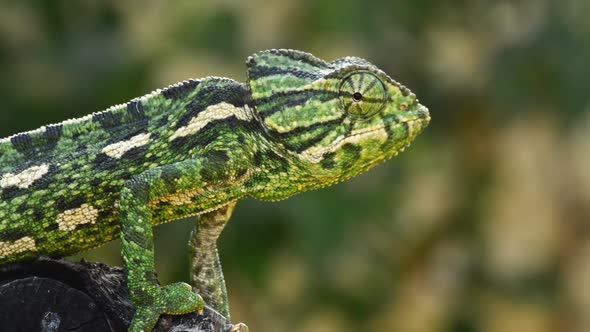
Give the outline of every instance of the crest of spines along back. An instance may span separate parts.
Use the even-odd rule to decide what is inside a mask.
[[[356,70],[368,70],[380,73],[383,77],[387,77],[393,84],[397,85],[404,95],[411,95],[410,91],[390,78],[384,73],[368,62],[360,58],[348,57],[329,62],[317,58],[308,53],[292,50],[268,50],[256,54],[248,58],[248,75],[252,96],[252,100],[258,112],[272,134],[280,137],[283,143],[292,149],[300,152],[316,144],[329,136],[344,134],[337,131],[346,129],[339,125],[345,119],[345,114],[339,111],[334,112],[339,106],[339,83],[347,73]]]

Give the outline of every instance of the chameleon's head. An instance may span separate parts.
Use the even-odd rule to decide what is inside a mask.
[[[332,183],[355,175],[399,153],[426,127],[430,119],[428,109],[418,103],[415,95],[370,63],[362,59],[349,57],[336,60],[328,63],[302,52],[287,50],[271,50],[258,53],[248,59],[249,82],[254,105],[269,132],[287,148],[296,154],[300,160],[318,176],[324,178],[324,184]]]

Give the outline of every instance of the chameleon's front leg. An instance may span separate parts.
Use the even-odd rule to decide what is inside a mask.
[[[129,331],[151,331],[161,314],[182,314],[196,311],[201,312],[204,307],[203,299],[198,295],[192,292],[190,285],[183,283],[175,283],[160,288],[155,277],[153,236],[149,203],[154,197],[159,197],[170,193],[173,189],[169,188],[170,179],[178,179],[183,172],[190,171],[190,167],[182,167],[182,165],[168,165],[164,167],[153,169],[128,181],[121,193],[120,205],[122,254],[127,272],[128,284],[131,299],[136,309]],[[190,173],[184,175],[190,177]]]

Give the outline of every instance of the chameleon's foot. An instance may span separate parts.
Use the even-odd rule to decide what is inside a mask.
[[[176,315],[194,312],[202,313],[204,309],[204,303],[201,297],[193,292],[190,285],[180,282],[157,288],[153,295],[145,292],[144,296],[153,296],[151,301],[143,301],[143,304],[138,305],[133,319],[129,328],[129,332],[146,332],[151,331],[157,322],[161,314],[171,314]],[[151,305],[146,305],[145,302],[151,302]]]
[[[249,332],[249,331],[248,327],[244,324],[243,323],[240,323],[236,324],[229,324],[225,326],[224,327],[223,332]]]

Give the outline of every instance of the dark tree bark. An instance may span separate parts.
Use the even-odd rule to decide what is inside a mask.
[[[76,263],[42,257],[35,261],[0,266],[0,331],[10,332],[33,331],[53,332],[64,331],[88,332],[93,331],[126,331],[132,317],[133,311],[123,269],[110,267],[101,263],[90,263],[84,262]],[[224,317],[207,307],[203,315],[195,313],[180,316],[162,315],[154,331],[222,332],[227,321]]]

